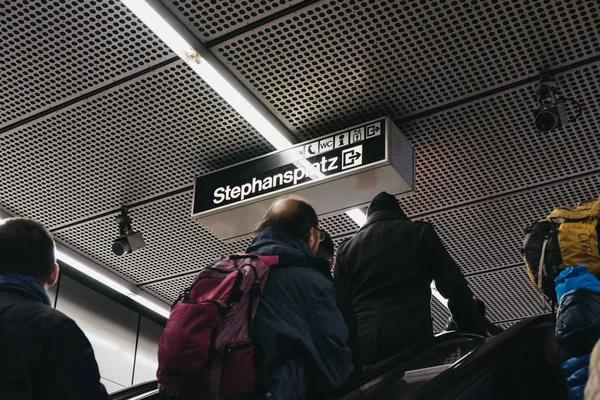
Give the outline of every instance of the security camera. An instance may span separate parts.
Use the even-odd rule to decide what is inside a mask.
[[[541,132],[549,132],[555,129],[565,126],[570,122],[573,122],[581,116],[581,107],[579,103],[573,99],[558,97],[558,86],[551,80],[546,75],[542,74],[541,81],[536,87],[536,94],[538,105],[533,111],[535,124],[536,129]],[[569,119],[566,109],[566,102],[572,102],[578,109],[578,114],[574,119]]]
[[[127,208],[123,207],[120,215],[116,217],[119,227],[120,236],[114,240],[112,247],[113,253],[118,256],[132,252],[145,247],[145,242],[142,233],[133,231],[131,218],[128,214]]]

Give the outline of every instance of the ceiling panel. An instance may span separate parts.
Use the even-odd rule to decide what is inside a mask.
[[[349,233],[353,233],[357,231],[359,227],[349,216],[344,213],[340,214],[334,215],[324,218],[321,218],[319,222],[320,224],[320,228],[324,230],[331,236],[336,238],[345,235]]]
[[[600,193],[600,173],[582,178],[570,180],[564,182],[479,203],[473,205],[456,208],[428,216],[422,219],[433,224],[451,254],[465,274],[477,273],[489,269],[522,263],[521,248],[525,227],[550,213],[554,207],[576,204],[581,201],[596,198]]]
[[[133,253],[118,257],[113,254],[111,248],[112,242],[118,235],[118,226],[113,215],[61,231],[57,236],[90,258],[109,268],[137,284],[197,270],[213,263],[220,257],[246,250],[249,240],[224,243],[205,228],[191,219],[191,211],[192,191],[132,209],[130,214],[133,219],[133,228],[143,233],[146,247]]]
[[[434,297],[432,295],[431,300],[431,313],[433,321],[433,332],[438,333],[444,331],[448,324],[449,318],[451,315],[448,309],[442,304]]]
[[[400,128],[409,138],[416,150],[416,193],[407,196],[401,202],[408,215],[428,213],[435,210],[460,204],[600,169],[598,158],[600,148],[600,63],[594,63],[557,76],[557,82],[565,96],[578,99],[584,107],[584,113],[580,120],[564,128],[548,133],[537,132],[533,125],[532,111],[535,107],[532,97],[535,85],[527,85],[416,120],[402,124]]]
[[[521,321],[519,318],[519,320],[507,322],[495,324],[498,326],[505,330],[506,330],[515,324]]]
[[[125,203],[130,203],[193,183],[194,176],[273,151],[270,144],[217,95],[182,61],[139,78],[127,85],[121,86],[1,137],[0,156],[0,170],[3,178],[0,182],[0,206],[16,214],[34,217],[51,227],[116,208]],[[188,217],[191,207],[191,201],[181,216]]]
[[[8,0],[0,4],[0,42],[3,46],[0,55],[0,127],[102,86],[174,56],[169,49],[118,0],[97,1],[93,0],[65,1],[16,1]]]
[[[206,42],[243,27],[301,2],[302,0],[213,0],[206,1],[197,0],[160,0],[166,6],[202,41]]]
[[[305,139],[386,115],[396,119],[414,114],[528,77],[536,76],[540,71],[559,67],[600,54],[599,5],[598,1],[483,1],[479,2],[371,1],[328,0],[318,2],[216,46],[213,51],[286,122]]]
[[[548,214],[554,207],[576,204],[581,201],[596,198],[600,193],[600,171],[580,178],[567,180],[562,182],[495,198],[466,206],[457,207],[441,212],[429,214],[415,219],[432,223],[451,255],[460,266],[464,274],[475,274],[490,269],[518,264],[522,263],[521,248],[525,227]],[[345,215],[328,217],[320,224],[335,234],[340,232],[340,236],[333,238],[336,245],[349,238],[358,227]],[[402,205],[407,199],[401,199]]]
[[[196,273],[189,274],[179,277],[142,286],[144,290],[162,299],[170,304],[174,303],[175,301],[182,292],[191,285],[196,274]]]
[[[467,279],[475,297],[481,299],[486,304],[486,316],[491,322],[502,321],[524,318],[545,313],[550,311],[550,306],[541,293],[536,290],[530,280],[523,265],[507,269],[485,273],[469,277]]]

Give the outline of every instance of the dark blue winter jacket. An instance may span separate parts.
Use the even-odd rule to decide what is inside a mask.
[[[587,381],[590,352],[600,337],[600,281],[583,266],[574,266],[566,269],[555,279],[558,307],[556,325],[556,340],[560,353],[565,354],[566,361],[561,364],[567,379],[567,385],[569,392],[569,400],[583,399],[585,385]]]
[[[296,266],[275,267],[270,271],[256,315],[254,332],[256,340],[263,354],[262,366],[279,365],[264,381],[267,389],[274,399],[312,399],[324,394],[333,392],[343,384],[352,371],[351,352],[348,344],[348,331],[342,316],[336,305],[336,296],[333,282],[328,273],[328,265],[324,266],[323,271],[312,266],[312,251],[306,242],[300,238],[291,237],[283,233],[267,229],[257,235],[248,249],[249,253],[265,255],[284,255],[296,257],[303,261]],[[283,357],[284,361],[277,363]]]

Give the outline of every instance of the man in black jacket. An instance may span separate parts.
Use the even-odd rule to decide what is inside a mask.
[[[433,332],[430,306],[431,292],[430,284],[434,279],[438,291],[448,300],[448,305],[460,330],[484,334],[483,322],[477,314],[472,293],[458,266],[443,246],[431,224],[410,221],[403,212],[394,196],[382,192],[374,198],[369,207],[367,222],[352,239],[342,244],[338,250],[334,272],[338,296],[338,304],[351,331],[356,329],[358,343],[354,343],[354,350],[360,346],[360,360],[362,365],[371,365],[407,348],[418,342],[432,338]]]
[[[74,321],[50,306],[50,301],[45,289],[56,282],[59,272],[54,253],[54,241],[47,229],[33,220],[20,218],[11,218],[0,222],[0,398],[13,400],[66,399],[106,400],[109,396],[100,381],[99,370],[89,341]]]

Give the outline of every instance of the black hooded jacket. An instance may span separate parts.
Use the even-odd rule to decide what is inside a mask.
[[[354,347],[355,352],[359,342],[361,365],[373,364],[418,342],[433,337],[433,332],[430,305],[431,294],[430,283],[435,280],[437,289],[448,301],[449,307],[460,329],[484,335],[483,320],[477,315],[472,293],[462,273],[442,244],[432,225],[420,222],[411,222],[401,210],[394,196],[382,192],[370,204],[367,222],[352,239],[342,244],[338,250],[334,275],[337,287],[339,306],[350,329],[356,331]]]

